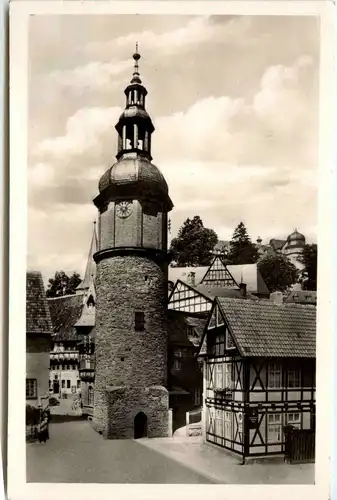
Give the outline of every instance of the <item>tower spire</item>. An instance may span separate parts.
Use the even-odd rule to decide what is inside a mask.
[[[93,233],[87,261],[85,273],[83,281],[80,283],[76,289],[77,292],[85,291],[89,289],[91,283],[95,281],[96,271],[96,265],[93,256],[97,251],[98,247],[98,243],[96,229],[96,220],[93,223]]]
[[[132,85],[133,83],[137,83],[141,84],[142,82],[140,78],[138,62],[141,57],[138,51],[138,42],[136,42],[136,49],[134,55],[133,53],[134,65],[134,69],[133,76],[131,81]]]

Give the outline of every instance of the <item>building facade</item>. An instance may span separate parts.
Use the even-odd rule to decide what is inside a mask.
[[[244,301],[227,298],[217,298],[214,302],[211,314],[204,335],[200,355],[204,361],[203,416],[203,432],[206,441],[240,454],[244,458],[285,453],[285,438],[284,427],[290,425],[299,429],[315,429],[315,390],[316,308],[310,305],[284,304],[280,301],[280,297],[276,295],[278,301]]]
[[[52,325],[51,318],[41,273],[39,272],[27,272],[26,277],[26,404],[37,407],[41,406],[44,407],[48,405],[49,397],[49,354],[52,342]]]
[[[167,269],[168,265],[167,244],[167,215],[173,206],[169,197],[167,183],[157,167],[151,163],[151,141],[154,128],[145,106],[147,92],[140,79],[138,68],[139,53],[134,54],[134,73],[131,81],[125,90],[126,106],[116,126],[118,141],[117,162],[103,174],[99,182],[99,195],[93,200],[98,210],[98,250],[94,256],[96,263],[96,295],[95,386],[93,420],[93,427],[107,438],[159,437],[168,435],[169,398],[167,388],[167,353],[168,343],[167,320]]]
[[[51,316],[53,328],[52,348],[50,352],[50,362],[49,385],[50,393],[60,398],[79,393],[81,388],[81,383],[79,375],[79,356],[78,345],[79,339],[74,325],[80,314],[83,306],[83,295],[67,295],[48,299],[47,298]]]

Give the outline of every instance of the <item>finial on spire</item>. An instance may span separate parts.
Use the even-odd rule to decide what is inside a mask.
[[[139,72],[138,62],[141,57],[138,51],[138,40],[136,43],[136,49],[134,55],[133,53],[134,64],[134,68],[133,77],[131,81],[131,83],[141,83]]]

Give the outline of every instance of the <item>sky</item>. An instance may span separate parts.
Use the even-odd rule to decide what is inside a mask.
[[[236,226],[243,220],[253,241],[260,235],[265,244],[272,238],[285,238],[296,228],[305,235],[309,243],[316,241],[318,140],[319,42],[319,22],[315,17],[291,16],[213,16],[205,17],[156,15],[57,16],[31,16],[29,29],[28,100],[28,268],[41,271],[46,281],[58,270],[84,273],[96,212],[92,201],[97,194],[99,177],[116,161],[117,135],[114,127],[125,105],[124,90],[132,77],[135,42],[139,43],[141,79],[148,91],[147,108],[155,127],[152,142],[153,163],[161,170],[167,180],[174,207],[171,213],[171,238],[175,236],[186,218],[199,214],[205,226],[214,229],[221,240],[229,240]]]

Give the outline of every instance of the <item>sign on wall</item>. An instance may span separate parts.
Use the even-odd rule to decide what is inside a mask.
[[[258,409],[256,408],[250,408],[248,412],[248,428],[250,429],[254,429],[258,427]]]

